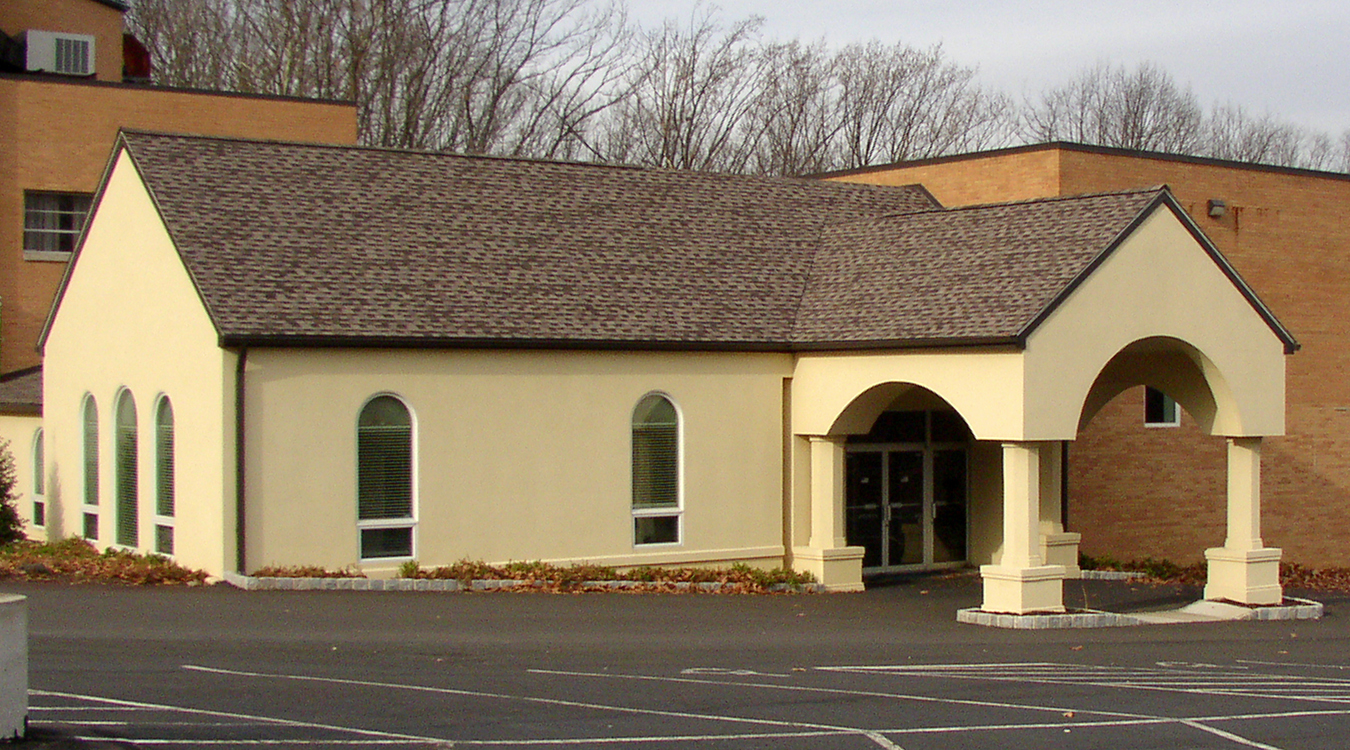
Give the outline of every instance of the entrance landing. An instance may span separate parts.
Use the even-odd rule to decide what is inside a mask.
[[[1158,611],[1123,614],[1101,611],[1083,611],[1058,614],[1035,614],[1015,615],[985,612],[977,608],[960,609],[957,613],[957,622],[1012,629],[1050,629],[1114,627],[1156,624],[1181,624],[1249,620],[1290,620],[1321,619],[1324,605],[1316,601],[1287,597],[1282,605],[1253,607],[1216,601],[1201,600],[1179,608]]]

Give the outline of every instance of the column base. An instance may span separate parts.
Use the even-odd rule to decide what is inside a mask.
[[[1243,604],[1262,605],[1280,604],[1283,599],[1282,588],[1279,581],[1279,566],[1282,550],[1278,548],[1263,548],[1251,550],[1234,550],[1222,547],[1206,549],[1205,555],[1208,562],[1207,581],[1204,592],[1205,599],[1212,600],[1223,599]]]
[[[1048,532],[1042,534],[1042,555],[1047,565],[1059,565],[1065,568],[1065,578],[1074,579],[1081,578],[1081,570],[1078,557],[1079,545],[1081,541],[1081,534],[1072,532]]]
[[[1062,583],[1067,572],[1064,565],[1047,565],[1025,568],[1005,567],[1001,565],[983,565],[980,569],[983,580],[983,603],[981,608],[983,612],[1017,614],[1044,613],[1064,613]]]
[[[865,551],[863,547],[855,546],[833,548],[793,547],[793,568],[798,571],[812,573],[821,584],[830,592],[845,592],[862,591],[864,587],[862,581],[862,561]]]

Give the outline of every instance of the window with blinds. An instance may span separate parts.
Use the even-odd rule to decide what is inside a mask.
[[[383,395],[371,399],[360,412],[357,430],[358,464],[357,468],[358,524],[360,532],[361,557],[365,559],[413,556],[413,441],[411,413],[403,402],[393,396]]]
[[[680,495],[680,433],[678,413],[672,401],[661,394],[649,394],[639,401],[632,415],[632,509],[634,517],[634,544],[674,544],[680,541],[681,500]]]
[[[158,554],[172,555],[174,550],[172,518],[175,514],[175,481],[174,424],[172,404],[166,395],[160,399],[156,410],[155,431],[155,490],[157,519],[155,533],[155,549]]]
[[[45,462],[44,431],[40,428],[36,431],[33,443],[33,525],[39,527],[45,526]]]
[[[92,203],[92,196],[87,194],[25,191],[24,237],[24,253],[54,253],[67,255],[74,250]]]
[[[129,391],[124,390],[117,399],[115,420],[115,471],[116,511],[115,534],[116,544],[128,547],[137,547],[139,542],[138,509],[138,443],[136,409],[134,399]]]
[[[84,401],[83,414],[83,501],[86,506],[97,506],[99,500],[98,413],[94,396],[87,394]],[[85,511],[83,521],[83,529],[84,537],[91,540],[98,540],[98,517],[95,511]]]

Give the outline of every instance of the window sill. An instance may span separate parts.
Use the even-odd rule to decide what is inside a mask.
[[[51,262],[59,262],[68,263],[73,255],[73,252],[57,251],[48,251],[24,250],[23,259],[26,261]]]

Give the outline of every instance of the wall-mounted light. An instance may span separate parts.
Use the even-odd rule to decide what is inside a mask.
[[[1218,219],[1224,216],[1226,212],[1226,202],[1219,199],[1208,199],[1208,215],[1212,218]]]

